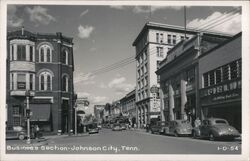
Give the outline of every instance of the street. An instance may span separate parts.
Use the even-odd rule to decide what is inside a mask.
[[[213,141],[197,139],[194,139],[190,137],[181,137],[167,136],[148,133],[143,130],[136,130],[114,131],[110,129],[102,129],[98,134],[94,134],[81,136],[64,136],[54,137],[53,139],[49,139],[42,144],[29,146],[24,143],[24,141],[16,140],[7,140],[6,144],[7,154],[24,154],[28,153],[39,154],[241,154],[241,142],[237,140],[235,141]]]

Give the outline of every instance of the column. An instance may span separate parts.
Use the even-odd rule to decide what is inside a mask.
[[[14,46],[14,60],[17,60],[17,44],[13,44]]]
[[[26,61],[30,61],[30,50],[29,45],[25,45],[26,49]]]
[[[30,88],[29,84],[30,80],[29,73],[26,73],[26,90],[30,90]]]
[[[173,113],[174,105],[174,91],[172,85],[173,84],[169,84],[169,118],[170,120],[174,120],[174,111]]]
[[[162,90],[160,87],[159,91],[160,97],[160,107],[161,117],[161,121],[165,121],[164,112],[163,114],[164,106],[164,95]]]
[[[185,110],[185,105],[187,102],[186,87],[187,82],[186,81],[182,79],[181,82],[181,119],[187,120],[187,116],[185,111],[184,108]]]
[[[13,90],[17,90],[17,73],[13,73],[13,83],[14,85]]]

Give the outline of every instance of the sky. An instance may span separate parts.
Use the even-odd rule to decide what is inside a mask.
[[[8,30],[12,30],[22,26],[26,29],[34,32],[51,33],[62,32],[62,34],[69,37],[73,37],[74,47],[73,46],[75,68],[74,77],[74,84],[75,90],[79,97],[88,97],[91,106],[98,104],[103,104],[114,101],[123,97],[128,93],[135,88],[136,80],[135,61],[125,66],[106,72],[99,72],[94,75],[94,71],[98,70],[127,58],[135,56],[135,48],[131,45],[147,21],[162,23],[173,25],[184,26],[184,14],[182,6],[151,6],[151,10],[149,6],[124,6],[112,5],[114,6],[82,5],[71,6],[63,5],[8,5],[7,12],[7,22]],[[186,8],[187,18],[187,26],[196,28],[205,26],[216,21],[229,20],[214,27],[210,29],[218,32],[224,32],[230,34],[235,34],[241,31],[241,12],[230,13],[234,10],[238,7],[208,6],[190,6]]]

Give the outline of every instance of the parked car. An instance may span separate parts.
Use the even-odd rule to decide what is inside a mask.
[[[168,128],[165,128],[164,134],[171,135],[173,135],[177,137],[179,136],[183,136],[185,135],[187,136],[192,135],[192,127],[191,123],[187,120],[174,120],[169,122]]]
[[[90,123],[92,124],[88,124],[88,130],[89,134],[95,133],[99,133],[99,129],[97,125],[97,123]]]
[[[25,128],[24,130],[24,128],[20,126],[15,126],[17,127],[12,127],[11,129],[7,129],[6,132],[6,139],[17,139],[24,140],[27,136],[27,132]]]
[[[126,124],[124,123],[119,124],[121,125],[121,129],[124,130],[126,130]]]
[[[168,124],[166,122],[162,121],[158,121],[154,124],[152,124],[151,123],[150,128],[151,133],[154,133],[163,134],[164,130],[168,127]]]
[[[114,125],[113,123],[113,127],[112,130],[115,131],[121,131],[122,129],[121,124],[117,123],[115,123]]]
[[[100,131],[102,129],[102,125],[100,124],[97,125],[97,126]]]
[[[219,118],[209,118],[203,120],[201,125],[200,126],[193,129],[193,137],[196,138],[208,138],[212,141],[218,139],[225,139],[232,140],[235,138],[240,136],[240,134],[234,127],[230,126],[227,120]]]

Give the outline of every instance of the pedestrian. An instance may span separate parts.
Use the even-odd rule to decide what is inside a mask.
[[[39,137],[39,132],[40,130],[38,125],[35,125],[35,134],[34,132],[35,136],[35,139],[38,139]]]
[[[199,127],[201,124],[201,119],[200,121],[199,117],[197,117],[194,123],[195,127]]]

